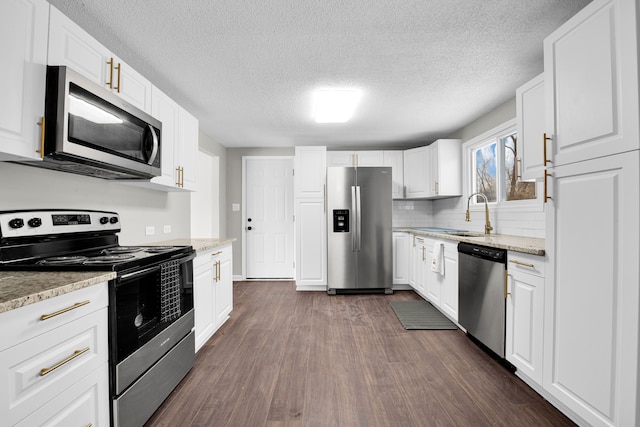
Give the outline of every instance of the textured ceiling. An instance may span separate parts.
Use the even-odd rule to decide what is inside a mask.
[[[226,147],[281,147],[297,145],[360,146],[411,146],[445,137],[514,96],[516,88],[542,71],[542,40],[590,1],[586,0],[297,0],[48,0],[197,117],[202,131]],[[353,120],[345,124],[315,124],[312,115],[312,93],[316,88],[355,87],[364,93]]]

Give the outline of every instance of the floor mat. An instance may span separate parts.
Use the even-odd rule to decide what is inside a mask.
[[[457,329],[457,326],[438,310],[429,303],[425,301],[390,301],[390,304],[405,329],[414,330],[422,330],[429,329],[440,330]]]

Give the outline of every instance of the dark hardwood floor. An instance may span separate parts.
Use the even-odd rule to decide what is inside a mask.
[[[516,377],[479,348],[459,330],[404,330],[388,302],[392,300],[415,300],[420,298],[412,291],[398,291],[391,295],[347,295],[329,296],[323,292],[296,292],[294,282],[234,282],[234,309],[229,320],[197,354],[195,366],[148,422],[146,426],[205,426],[210,427],[303,426],[570,426],[574,424]]]

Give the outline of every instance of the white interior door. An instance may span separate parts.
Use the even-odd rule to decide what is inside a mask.
[[[246,262],[246,275],[247,279],[272,278],[294,278],[294,233],[293,210],[293,158],[273,159],[263,158],[257,159],[247,158],[245,162],[246,184],[245,246]]]

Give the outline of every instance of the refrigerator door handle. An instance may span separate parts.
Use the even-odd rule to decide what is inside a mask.
[[[359,252],[361,249],[361,195],[360,191],[361,189],[360,185],[355,187],[356,197],[356,235],[357,251]]]
[[[357,242],[356,237],[357,231],[357,215],[356,192],[356,187],[351,185],[351,212],[350,219],[352,252],[356,252],[357,248]]]

